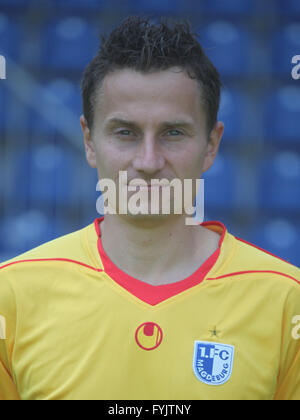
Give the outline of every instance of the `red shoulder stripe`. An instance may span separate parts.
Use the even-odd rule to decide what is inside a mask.
[[[291,276],[284,273],[270,270],[247,270],[249,271],[245,271],[235,272],[229,273],[224,275],[213,278],[209,278],[206,280],[215,280],[227,277],[231,277],[232,276],[245,274],[252,273],[271,273],[280,275],[291,279],[299,284],[300,284],[300,281]]]
[[[63,258],[46,258],[44,259],[35,259],[21,260],[9,263],[3,266],[0,266],[0,269],[2,269],[15,264],[29,262],[33,262],[52,261],[57,261],[68,262],[80,265],[98,272],[102,272],[104,270],[96,268],[81,262],[75,260]]]

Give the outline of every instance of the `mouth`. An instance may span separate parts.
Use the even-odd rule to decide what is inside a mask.
[[[161,185],[157,184],[155,185],[151,185],[147,184],[149,185],[128,185],[127,187],[135,188],[137,191],[142,190],[148,190],[161,189],[166,187],[168,185]]]
[[[131,180],[127,185],[127,187],[132,187],[142,189],[148,189],[161,188],[165,187],[170,186],[170,185],[169,181],[165,180],[161,180],[160,182],[155,182],[154,180],[149,182],[144,181],[144,183],[142,184],[137,181],[139,180]]]

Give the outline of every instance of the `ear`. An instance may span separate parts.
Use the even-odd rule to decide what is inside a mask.
[[[219,147],[223,134],[224,130],[224,126],[223,122],[217,122],[211,132],[209,136],[209,142],[207,145],[203,168],[203,172],[205,172],[212,166],[216,156],[218,152]]]
[[[87,122],[83,114],[80,118],[80,123],[83,134],[84,140],[84,144],[86,156],[86,158],[89,164],[92,168],[97,168],[96,155],[94,145],[93,143],[90,129],[88,127]]]

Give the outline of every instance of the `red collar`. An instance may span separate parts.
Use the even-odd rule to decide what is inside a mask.
[[[97,242],[99,254],[105,271],[113,280],[130,293],[145,302],[153,306],[192,287],[200,284],[216,262],[219,256],[221,248],[226,232],[226,228],[223,223],[216,221],[210,221],[201,223],[201,226],[217,226],[222,232],[218,248],[192,275],[178,282],[164,285],[154,286],[137,279],[124,272],[115,265],[110,259],[104,250],[102,245],[100,223],[104,220],[104,216],[96,219],[94,223],[98,238],[98,242]]]

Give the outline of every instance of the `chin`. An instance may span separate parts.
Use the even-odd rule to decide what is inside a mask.
[[[152,226],[161,224],[166,222],[166,220],[170,220],[172,218],[179,218],[183,216],[179,214],[135,214],[130,213],[121,216],[124,217],[124,218],[131,223],[145,227],[150,227]]]

